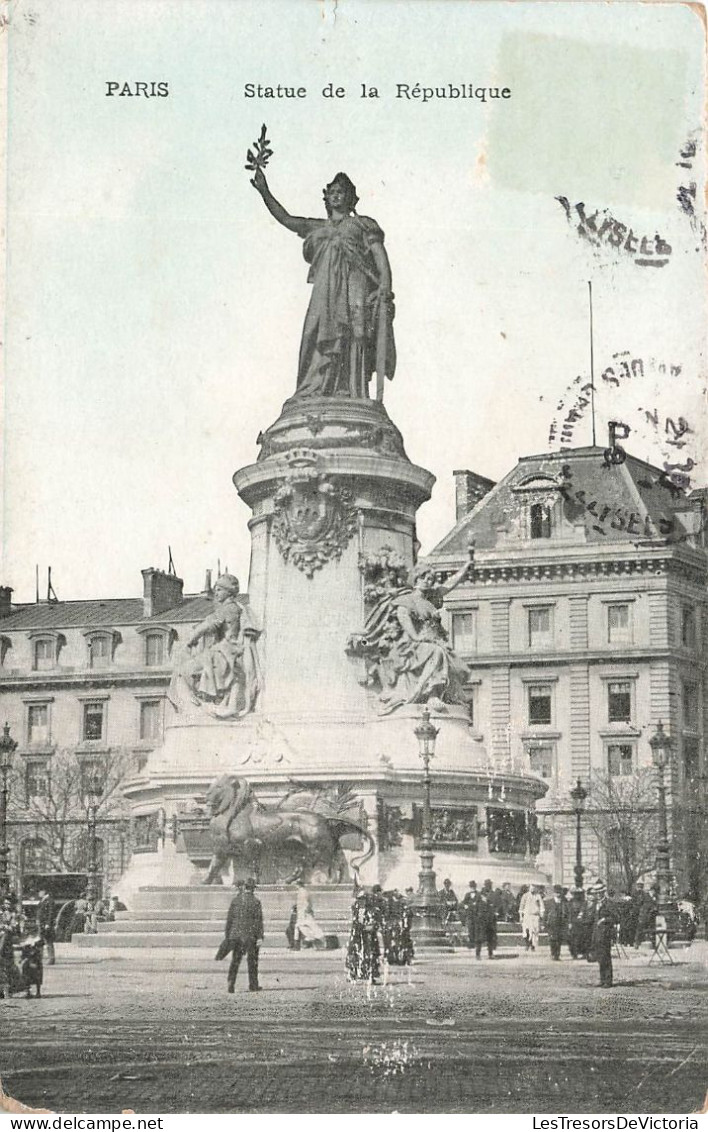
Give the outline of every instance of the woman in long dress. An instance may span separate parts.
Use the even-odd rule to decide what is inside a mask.
[[[313,289],[304,325],[300,351],[296,396],[335,396],[368,399],[368,384],[375,371],[377,375],[377,399],[381,400],[384,377],[392,378],[395,370],[395,347],[392,327],[393,311],[390,264],[384,246],[384,233],[372,218],[355,215],[358,198],[355,187],[346,174],[339,172],[323,192],[327,218],[293,217],[272,195],[263,172],[259,167],[251,180],[272,216],[282,225],[302,238],[304,259],[311,265],[308,277]]]
[[[521,928],[525,937],[527,950],[535,951],[538,946],[541,920],[544,908],[542,899],[535,885],[531,885],[530,889],[523,895],[520,906]]]
[[[296,906],[295,939],[306,946],[311,945],[325,946],[325,933],[315,918],[314,911],[310,895],[304,883],[300,882],[297,889]]]

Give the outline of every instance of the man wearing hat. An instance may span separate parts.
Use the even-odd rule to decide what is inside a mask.
[[[229,993],[234,993],[236,977],[242,957],[246,954],[248,971],[249,991],[259,991],[258,972],[259,948],[263,938],[263,919],[261,902],[255,897],[256,882],[252,877],[245,881],[242,892],[238,890],[231,903],[226,920],[225,937],[232,954],[228,973],[227,988]]]
[[[567,932],[568,916],[568,908],[561,885],[553,885],[553,897],[545,903],[544,916],[545,926],[549,939],[551,960],[561,960],[561,945]]]
[[[592,938],[592,949],[595,960],[599,963],[600,986],[610,988],[613,984],[612,947],[615,938],[616,916],[612,903],[608,900],[605,885],[599,880],[591,891],[595,896],[596,904]]]
[[[468,892],[464,896],[460,906],[460,911],[466,924],[468,932],[468,947],[472,948],[476,948],[477,921],[477,915],[479,907],[479,895],[477,888],[476,881],[470,879]]]

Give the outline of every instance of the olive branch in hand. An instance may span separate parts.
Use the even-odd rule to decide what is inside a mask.
[[[263,124],[259,138],[253,144],[253,148],[249,148],[247,152],[247,163],[244,169],[254,172],[260,169],[264,169],[273,153],[272,149],[270,149],[270,143],[266,135],[266,125]]]

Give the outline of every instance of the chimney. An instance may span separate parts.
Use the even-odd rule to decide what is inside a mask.
[[[467,470],[455,470],[453,474],[455,482],[456,521],[459,521],[472,511],[477,504],[495,485],[494,481]]]
[[[149,568],[142,571],[143,581],[144,617],[156,616],[169,609],[181,603],[183,599],[183,580],[177,577],[155,568]]]
[[[6,586],[0,586],[0,619],[7,617],[13,612],[12,603],[12,595],[13,591],[12,587]]]

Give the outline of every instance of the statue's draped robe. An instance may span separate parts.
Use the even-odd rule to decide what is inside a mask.
[[[467,705],[464,684],[468,676],[468,669],[450,648],[436,607],[418,590],[407,587],[383,598],[369,616],[364,633],[367,643],[380,651],[382,658],[377,668],[382,690],[380,698],[383,712],[387,713],[404,704],[425,702],[432,696],[438,696],[443,702]]]
[[[311,266],[308,279],[313,289],[304,325],[300,353],[296,396],[337,396],[367,398],[369,381],[374,371],[385,370],[378,376],[392,378],[395,370],[395,349],[390,310],[385,303],[377,303],[372,297],[379,284],[378,272],[371,251],[372,245],[384,242],[384,234],[375,221],[367,217],[347,216],[340,220],[303,219],[298,234],[304,238],[303,256]]]

